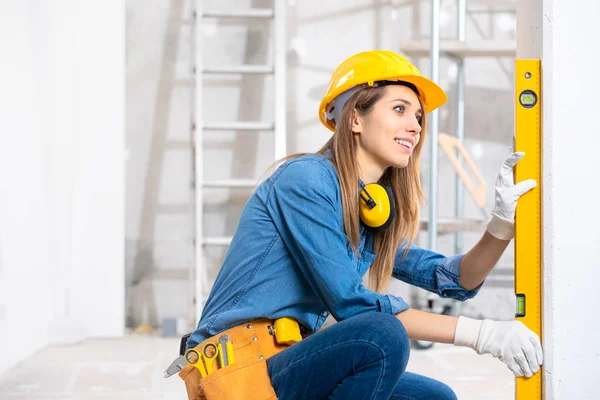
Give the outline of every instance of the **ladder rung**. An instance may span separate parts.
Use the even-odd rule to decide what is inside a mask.
[[[486,220],[471,218],[438,218],[438,234],[464,232],[479,232],[484,231],[487,223]],[[428,220],[419,220],[419,226],[421,230],[427,230],[429,225]]]
[[[467,9],[466,12],[468,14],[514,14],[516,13],[516,9],[515,9],[509,8],[511,9]]]
[[[514,279],[491,279],[488,277],[485,282],[484,285],[487,287],[510,288],[514,288]]]
[[[189,79],[177,79],[173,82],[173,86],[176,87],[192,87],[196,84],[195,83],[193,80]]]
[[[237,122],[215,123],[207,123],[203,125],[203,129],[208,130],[240,130],[263,131],[268,131],[274,129],[274,124],[266,122],[259,122],[246,121],[242,122]]]
[[[456,57],[515,57],[516,55],[516,44],[514,40],[471,40],[462,42],[455,40],[440,40],[440,52]],[[401,44],[400,50],[409,56],[418,57],[429,57],[431,44],[429,40],[420,40],[418,41],[406,41]]]
[[[273,73],[274,69],[272,66],[266,65],[242,65],[240,66],[218,67],[207,67],[203,68],[202,72],[209,74],[269,74]]]
[[[232,238],[231,236],[228,236],[224,237],[207,237],[203,238],[202,243],[203,245],[222,246],[229,246],[231,242]]]
[[[275,15],[273,9],[263,8],[265,9],[258,8],[254,9],[241,10],[229,11],[206,11],[202,13],[202,16],[206,18],[271,18]]]
[[[489,276],[513,276],[514,278],[514,268],[495,268],[490,272]]]
[[[193,208],[188,204],[158,204],[156,210],[155,209],[156,214],[187,214],[192,212]]]
[[[516,4],[517,0],[475,0],[471,3],[478,3],[487,5],[491,7],[493,6],[497,6],[512,7],[516,9]]]
[[[188,280],[190,276],[189,269],[183,268],[163,268],[159,269],[153,269],[150,275],[151,275],[152,279],[159,280]]]
[[[246,179],[224,179],[226,180],[221,180],[205,181],[202,183],[202,187],[209,188],[254,188],[258,185],[258,180]]]
[[[168,141],[165,143],[165,147],[169,149],[189,149],[192,147],[193,143],[190,141]]]

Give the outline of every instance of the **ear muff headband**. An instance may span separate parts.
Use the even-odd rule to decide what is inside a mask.
[[[394,198],[391,188],[374,183],[364,185],[361,184],[359,208],[361,222],[366,229],[375,232],[380,232],[385,230],[390,226],[394,219]]]

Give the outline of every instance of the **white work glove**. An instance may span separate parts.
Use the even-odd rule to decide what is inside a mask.
[[[524,194],[535,187],[537,184],[536,180],[530,179],[514,184],[513,169],[515,165],[525,154],[524,152],[512,152],[504,162],[498,175],[495,182],[495,204],[491,213],[492,217],[487,226],[487,231],[496,238],[504,240],[510,240],[514,238],[515,232],[514,223],[517,200]]]
[[[477,320],[459,316],[455,333],[454,344],[458,346],[472,347],[478,354],[490,354],[504,362],[515,375],[530,377],[538,371],[543,362],[543,352],[538,335],[525,326],[521,321],[493,321],[488,319]]]

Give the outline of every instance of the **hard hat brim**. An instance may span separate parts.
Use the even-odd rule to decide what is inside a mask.
[[[421,101],[423,104],[424,112],[428,113],[438,108],[447,102],[447,95],[441,87],[431,80],[425,77],[418,75],[397,75],[392,77],[386,77],[384,81],[402,81],[411,83],[417,87]],[[320,105],[320,111],[319,116],[323,124],[332,131],[335,131],[335,125],[329,120],[325,120],[325,110],[327,106],[334,99],[323,99]],[[349,87],[344,90],[348,90],[351,88]]]

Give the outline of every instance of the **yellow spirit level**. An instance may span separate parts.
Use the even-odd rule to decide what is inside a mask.
[[[517,303],[516,318],[541,337],[542,318],[541,320],[541,272],[542,268],[541,247],[542,243],[541,232],[542,217],[541,202],[542,183],[541,178],[542,164],[541,151],[542,138],[541,123],[541,75],[540,60],[516,60],[516,83],[515,136],[515,151],[521,151],[526,153],[525,157],[516,164],[515,171],[515,183],[528,179],[534,179],[538,185],[519,199],[516,210],[515,233],[515,290]],[[542,368],[535,375],[530,378],[520,377],[516,378],[516,400],[542,400]]]

